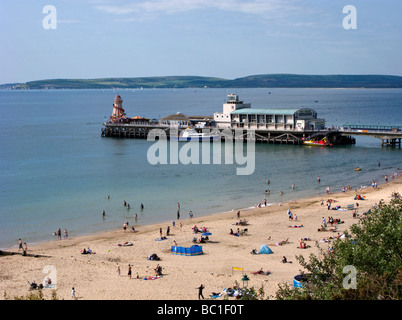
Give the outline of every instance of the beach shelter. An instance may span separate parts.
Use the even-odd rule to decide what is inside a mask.
[[[262,244],[258,253],[259,254],[272,254],[273,252],[267,245],[263,244]]]
[[[194,245],[193,246],[186,248],[187,247],[172,246],[171,248],[171,252],[176,255],[191,256],[199,255],[203,254],[202,247],[203,246]]]

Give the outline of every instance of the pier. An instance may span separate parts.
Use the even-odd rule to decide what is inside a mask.
[[[356,125],[346,125],[338,127],[325,128],[325,120],[317,117],[317,113],[312,109],[306,108],[284,109],[276,108],[259,109],[251,108],[251,104],[240,101],[237,95],[229,94],[227,100],[223,105],[223,113],[214,113],[214,116],[187,116],[179,112],[158,120],[152,120],[138,116],[130,118],[127,117],[122,105],[123,100],[118,94],[115,98],[112,115],[101,130],[101,137],[146,139],[150,138],[155,139],[158,132],[168,139],[173,135],[180,136],[184,130],[190,128],[199,133],[209,133],[213,132],[220,135],[221,141],[225,142],[236,137],[245,141],[254,141],[258,143],[287,144],[300,145],[311,139],[318,139],[325,138],[329,145],[346,145],[355,144],[355,136],[367,136],[381,139],[381,146],[401,146],[402,132],[402,126]],[[250,132],[254,133],[251,137]]]
[[[345,131],[313,130],[306,130],[302,131],[296,130],[287,130],[251,129],[255,132],[253,139],[256,143],[279,144],[284,144],[301,145],[305,139],[309,139],[315,136],[326,136],[332,144],[337,145],[355,144],[355,139]],[[177,126],[173,127],[166,125],[156,123],[144,124],[129,124],[105,123],[101,131],[101,137],[107,137],[124,138],[147,139],[154,132],[153,129],[163,130],[167,138],[170,139],[170,135],[172,131],[180,135],[182,131],[187,129],[189,126]],[[214,126],[210,126],[201,128],[193,127],[197,132],[210,131],[220,132],[221,136],[221,141],[225,142],[229,138],[236,136],[236,129],[242,132],[241,138],[246,142],[251,139],[247,134],[247,128],[225,129],[220,129]],[[231,135],[226,134],[230,129]]]

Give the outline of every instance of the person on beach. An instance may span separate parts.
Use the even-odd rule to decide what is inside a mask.
[[[203,284],[201,284],[200,287],[196,288],[199,290],[198,293],[198,297],[199,301],[201,296],[203,300],[204,299],[203,292],[202,292],[204,288]]]
[[[23,240],[19,239],[19,246],[18,250],[22,249],[23,251],[23,246],[22,241]]]
[[[73,299],[76,299],[75,290],[74,286],[73,288],[72,286],[71,295]]]
[[[64,229],[64,239],[67,239],[68,235],[68,233],[67,229]]]
[[[123,226],[124,233],[126,231],[127,227],[127,223],[124,223]]]
[[[177,206],[177,220],[181,219],[180,218],[180,204],[178,201]]]
[[[121,272],[120,266],[118,264],[117,269],[117,275],[120,276]]]
[[[128,275],[129,279],[131,279],[132,271],[131,265],[129,263],[128,268]]]
[[[61,229],[59,228],[57,232],[58,239],[61,240]]]
[[[105,218],[105,210],[103,210],[102,213],[102,217]]]

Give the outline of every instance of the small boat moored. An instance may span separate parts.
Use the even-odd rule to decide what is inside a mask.
[[[215,132],[198,132],[194,129],[186,128],[188,129],[183,130],[179,136],[171,136],[170,138],[171,140],[186,141],[210,141],[219,140],[221,139],[221,135],[219,133]]]
[[[326,137],[321,138],[323,139],[312,138],[309,140],[304,140],[303,143],[304,145],[313,146],[330,146],[334,145],[330,143],[329,142]]]

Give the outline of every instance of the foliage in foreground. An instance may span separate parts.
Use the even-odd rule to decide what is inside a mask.
[[[23,296],[14,296],[13,300],[45,300],[42,290],[39,290],[35,291],[30,291],[27,295]],[[50,300],[58,300],[57,294],[56,290],[52,290]],[[4,294],[4,299],[6,300],[10,300],[10,299],[5,291]]]
[[[302,273],[308,280],[306,285],[302,288],[294,288],[285,283],[279,285],[279,289],[276,294],[276,299],[283,300],[353,300],[372,300],[376,299],[399,300],[401,296],[402,272],[402,199],[393,199],[388,206],[381,201],[378,207],[367,213],[364,218],[351,227],[346,239],[339,239],[334,242],[331,251],[320,249],[320,257],[311,254],[308,261],[301,255],[296,257],[302,266],[307,271]],[[352,276],[355,270],[356,277]]]

